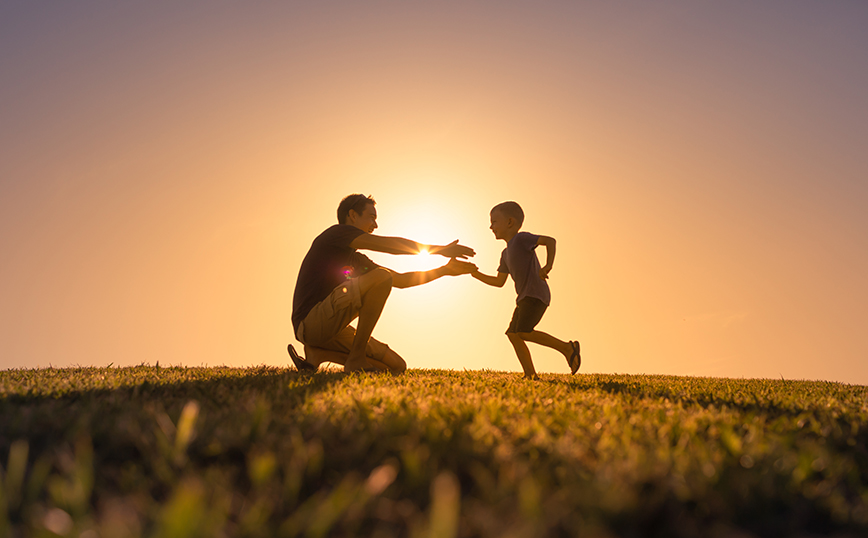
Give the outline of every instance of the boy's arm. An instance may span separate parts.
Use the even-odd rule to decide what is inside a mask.
[[[397,273],[390,270],[392,277],[392,286],[398,288],[406,288],[416,286],[427,283],[443,276],[454,276],[471,273],[477,270],[476,266],[469,262],[465,262],[452,258],[444,266],[426,271],[422,271],[403,273]]]
[[[472,277],[486,284],[500,288],[504,285],[508,277],[508,273],[498,272],[497,276],[492,276],[481,273],[477,269],[470,273]]]
[[[545,236],[540,236],[537,242],[537,246],[542,245],[546,247],[546,263],[540,270],[540,278],[544,280],[548,278],[548,274],[552,270],[556,252],[556,241],[553,237]]]
[[[351,248],[356,249],[370,250],[392,254],[419,254],[423,249],[430,253],[452,258],[464,258],[475,255],[475,251],[471,248],[458,244],[457,240],[447,245],[426,245],[412,240],[399,237],[389,237],[363,233],[354,239],[350,244]]]

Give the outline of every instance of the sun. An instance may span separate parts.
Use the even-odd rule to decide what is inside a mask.
[[[422,248],[417,254],[407,255],[380,255],[375,253],[370,256],[378,262],[389,268],[399,272],[422,271],[432,269],[446,262],[445,258],[431,254],[427,248]]]
[[[418,192],[414,191],[410,193],[394,193],[389,197],[385,196],[378,198],[378,228],[374,233],[378,235],[400,237],[416,241],[422,246],[418,253],[411,255],[391,255],[366,252],[376,263],[398,272],[425,271],[439,267],[448,262],[448,258],[430,252],[424,247],[446,245],[456,240],[462,244],[478,250],[481,244],[490,241],[487,218],[487,208],[476,216],[475,208],[487,206],[463,199],[448,199],[438,197],[436,193],[427,193],[423,200]]]

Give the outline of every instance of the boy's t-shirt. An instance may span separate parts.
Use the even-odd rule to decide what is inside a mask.
[[[294,293],[292,320],[295,333],[300,324],[311,310],[338,286],[348,279],[360,276],[379,266],[366,256],[355,251],[350,245],[354,239],[365,232],[351,225],[336,224],[330,227],[315,238],[301,265]]]
[[[502,253],[498,272],[510,274],[514,282],[517,295],[516,303],[526,297],[533,297],[541,300],[544,304],[549,305],[551,300],[551,294],[548,284],[538,275],[541,267],[535,251],[540,236],[526,232],[518,232],[508,243]]]

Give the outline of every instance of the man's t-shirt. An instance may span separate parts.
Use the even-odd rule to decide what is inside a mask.
[[[330,227],[315,238],[301,265],[294,293],[292,321],[295,332],[309,312],[338,286],[348,279],[360,276],[379,266],[366,256],[355,251],[350,245],[354,239],[365,232],[353,226],[337,224]]]
[[[526,232],[519,232],[509,241],[501,256],[498,272],[510,274],[514,282],[517,295],[517,302],[526,297],[533,297],[539,299],[546,305],[550,305],[551,295],[549,285],[538,275],[541,267],[535,251],[540,236]]]

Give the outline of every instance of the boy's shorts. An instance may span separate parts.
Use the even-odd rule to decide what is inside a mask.
[[[548,306],[542,300],[532,297],[526,297],[517,302],[512,319],[508,328],[505,334],[516,333],[527,333],[532,332],[540,321]]]
[[[349,325],[358,315],[361,305],[361,296],[358,284],[358,277],[347,281],[333,290],[331,294],[313,308],[299,325],[296,337],[299,342],[317,348],[349,353],[355,336],[355,329]],[[389,346],[370,337],[366,350],[366,356],[382,361],[389,349]]]

